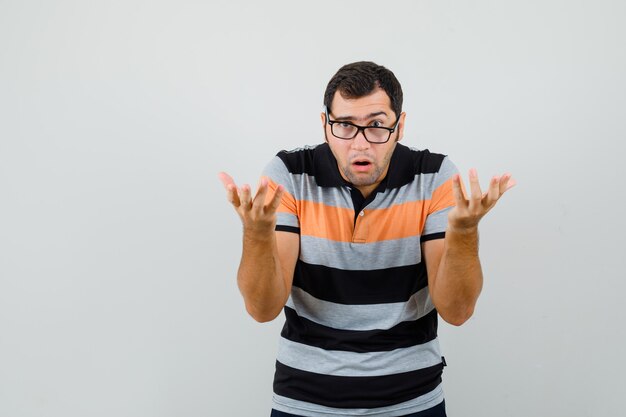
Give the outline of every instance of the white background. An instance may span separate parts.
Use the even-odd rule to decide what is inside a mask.
[[[435,1],[120,1],[0,1],[0,416],[268,416],[276,345],[283,318],[262,326],[247,316],[234,279],[240,254],[241,226],[216,176],[225,169],[238,181],[255,184],[262,169],[276,152],[323,140],[319,117],[325,85],[340,65],[357,60],[372,60],[393,70],[403,85],[407,118],[404,144],[450,155],[463,173],[475,166],[483,183],[492,175],[510,170],[519,183],[481,224],[481,251],[486,284],[474,317],[460,329],[441,324],[442,347],[448,362],[444,378],[450,417],[622,416],[626,379],[624,352],[625,230],[622,155],[626,138],[626,5],[619,0]]]

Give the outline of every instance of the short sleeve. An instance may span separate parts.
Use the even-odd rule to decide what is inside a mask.
[[[448,213],[455,205],[452,184],[452,177],[459,172],[457,168],[448,157],[444,157],[439,170],[433,177],[432,183],[430,187],[432,191],[429,205],[428,206],[428,212],[421,238],[422,242],[430,240],[444,238],[448,220]]]
[[[268,201],[273,195],[279,184],[283,186],[285,191],[283,194],[280,204],[277,210],[277,216],[276,231],[284,231],[296,233],[300,234],[300,225],[298,215],[298,210],[293,174],[290,173],[282,160],[277,156],[272,159],[263,172],[263,175],[269,179],[269,185],[270,191],[267,196]]]

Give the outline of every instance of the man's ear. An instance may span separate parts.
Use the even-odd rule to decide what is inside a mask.
[[[321,116],[322,126],[324,134],[325,142],[328,142],[326,131],[326,115],[323,111],[321,114]]]
[[[398,142],[403,138],[404,132],[405,121],[406,113],[402,112],[400,116],[397,128],[398,133],[397,137],[396,142]]]

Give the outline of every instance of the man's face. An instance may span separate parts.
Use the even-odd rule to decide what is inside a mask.
[[[357,187],[365,197],[369,195],[378,185],[386,175],[391,157],[397,142],[402,138],[405,114],[402,112],[396,131],[392,133],[390,139],[385,143],[369,143],[365,138],[361,130],[354,139],[347,140],[338,138],[333,135],[324,113],[322,113],[322,121],[324,125],[326,139],[334,156],[337,161],[339,170],[343,178]],[[338,120],[350,122],[360,126],[382,126],[392,128],[396,121],[396,116],[391,107],[390,99],[383,89],[376,89],[370,94],[361,98],[351,99],[346,99],[336,92],[329,110],[330,121]]]

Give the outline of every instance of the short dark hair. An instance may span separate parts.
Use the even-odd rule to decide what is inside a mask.
[[[330,111],[332,101],[337,91],[345,98],[349,99],[353,99],[362,97],[372,93],[374,89],[380,88],[386,92],[390,99],[392,109],[398,118],[402,110],[403,95],[400,83],[395,76],[392,71],[384,67],[368,61],[361,61],[348,64],[341,67],[328,83],[324,96],[324,104]]]

